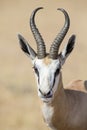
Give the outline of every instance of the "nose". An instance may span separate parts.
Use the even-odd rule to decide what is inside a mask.
[[[43,97],[50,98],[52,97],[52,92],[50,91],[46,92],[48,93],[43,93],[40,88],[39,91]]]

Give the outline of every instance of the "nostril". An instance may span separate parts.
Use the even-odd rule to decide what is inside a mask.
[[[46,98],[51,98],[52,96],[52,91],[49,91],[46,95],[45,94]]]
[[[47,96],[51,94],[51,91],[50,91],[46,94]]]
[[[45,97],[48,98],[52,97],[52,94],[50,90],[48,93],[43,93],[39,88],[40,93]]]

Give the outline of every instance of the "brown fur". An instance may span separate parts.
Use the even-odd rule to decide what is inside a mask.
[[[48,58],[48,56],[46,56],[43,60],[43,62],[47,65],[49,65],[51,63],[52,59]]]
[[[84,83],[86,82],[81,80],[77,80],[75,81],[74,81],[69,84],[68,84],[66,88],[72,90],[80,91],[85,92],[87,93],[87,84]]]
[[[87,95],[84,84],[84,81],[78,80],[73,82],[68,85],[66,89],[63,88],[62,77],[61,75],[60,80],[60,82],[58,88],[58,89],[55,94],[53,101],[49,104],[46,105],[53,107],[54,112],[53,113],[51,120],[51,122],[50,126],[51,126],[57,130],[87,130]]]

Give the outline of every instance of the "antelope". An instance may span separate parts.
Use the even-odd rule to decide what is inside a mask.
[[[87,130],[87,82],[85,79],[84,81],[80,80],[73,81],[66,86],[65,87],[63,86],[62,75],[61,69],[67,58],[72,51],[74,47],[75,43],[75,37],[77,37],[73,34],[69,39],[68,42],[62,51],[59,54],[59,49],[62,42],[70,26],[70,19],[68,13],[62,8],[57,9],[62,12],[64,14],[65,20],[63,27],[57,35],[50,47],[49,53],[46,52],[46,48],[45,43],[35,23],[35,15],[38,10],[43,9],[43,7],[37,7],[32,13],[30,19],[30,27],[37,44],[37,54],[34,50],[28,43],[24,38],[22,35],[18,34],[19,41],[21,48],[27,56],[29,56],[32,62],[34,72],[35,72],[36,79],[38,88],[37,87],[38,93],[39,98],[40,96],[41,102],[41,106],[44,120],[49,127],[53,130]]]

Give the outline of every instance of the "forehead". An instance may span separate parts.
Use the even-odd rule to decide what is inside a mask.
[[[47,57],[43,58],[45,59],[40,59],[36,58],[33,64],[38,67],[48,67],[51,66],[49,67],[53,66],[51,67],[56,66],[60,66],[60,64],[59,59],[54,60]]]

